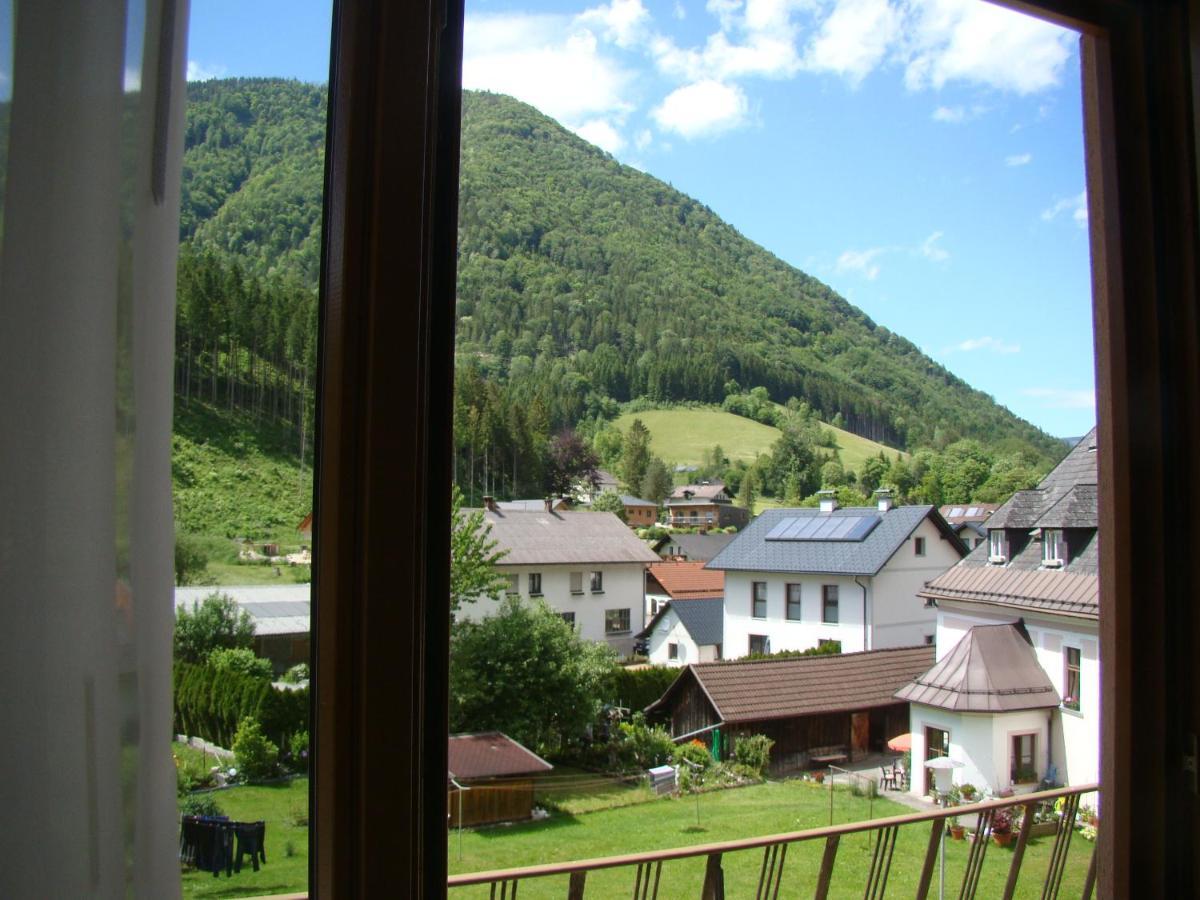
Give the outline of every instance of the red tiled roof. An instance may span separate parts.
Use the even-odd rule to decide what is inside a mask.
[[[1040,570],[1018,569],[1002,566],[967,566],[960,563],[932,581],[917,595],[926,598],[985,602],[1092,618],[1099,617],[1099,580],[1095,574],[1066,572],[1050,569]]]
[[[459,780],[535,774],[551,770],[553,766],[520,744],[498,731],[474,734],[450,735],[448,742],[448,768],[450,776]]]
[[[859,710],[895,704],[894,694],[928,670],[934,664],[934,646],[915,647],[782,659],[705,663],[690,666],[651,708],[669,704],[673,690],[687,678],[694,677],[712,702],[719,717],[726,723],[750,722],[818,714]]]
[[[653,564],[649,566],[648,572],[663,588],[668,595],[674,600],[717,598],[724,596],[724,571],[705,569],[705,561],[673,561]]]

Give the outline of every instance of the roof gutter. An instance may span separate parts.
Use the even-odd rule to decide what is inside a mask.
[[[866,586],[859,581],[859,576],[855,575],[854,582],[862,589],[863,629],[863,651],[871,649],[868,642],[869,634],[869,630],[867,616],[867,593]]]
[[[707,733],[723,726],[725,722],[721,721],[712,725],[672,738],[672,742],[679,743],[697,737],[702,734]]]

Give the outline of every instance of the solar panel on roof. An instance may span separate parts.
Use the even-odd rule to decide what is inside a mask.
[[[882,521],[878,515],[866,515],[864,516],[824,516],[786,517],[774,526],[765,537],[765,541],[862,541]]]
[[[980,511],[978,507],[970,507],[967,512],[968,517],[974,517],[980,514]]]
[[[953,518],[960,517],[964,515],[964,511],[962,507],[953,507],[949,513],[949,517]]]

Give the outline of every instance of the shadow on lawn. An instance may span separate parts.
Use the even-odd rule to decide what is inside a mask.
[[[514,834],[555,830],[561,827],[582,825],[576,815],[568,813],[554,813],[548,818],[540,820],[498,824],[464,829],[469,832],[473,832],[480,837],[485,838],[505,837]],[[451,827],[451,836],[458,831],[457,827]]]

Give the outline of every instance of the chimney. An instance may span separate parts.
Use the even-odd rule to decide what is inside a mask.
[[[553,512],[553,498],[548,497],[544,499],[544,508],[547,513]]]
[[[484,495],[483,500],[484,506],[487,511],[496,512],[498,508],[494,498],[492,495]]]
[[[874,495],[877,501],[878,511],[884,514],[893,507],[893,499],[890,489],[881,488],[874,491]]]
[[[817,492],[819,503],[820,512],[825,513],[831,513],[838,508],[838,504],[834,490],[822,490]]]

